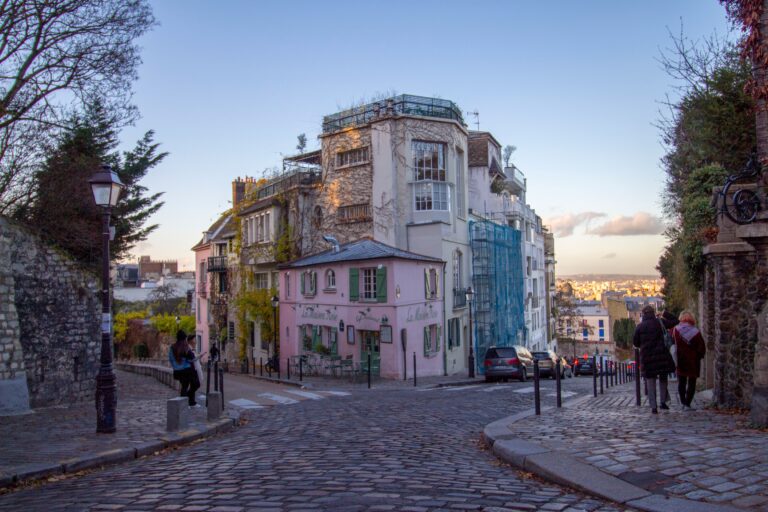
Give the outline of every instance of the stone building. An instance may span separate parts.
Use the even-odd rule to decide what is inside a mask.
[[[178,262],[175,260],[152,260],[150,256],[145,255],[140,257],[138,263],[138,276],[139,282],[150,280],[156,280],[164,275],[178,273]]]
[[[38,237],[0,216],[0,414],[21,412],[29,408],[92,399],[95,393],[95,377],[98,372],[101,342],[101,301],[98,295],[99,282],[95,275],[83,271],[58,250],[46,245]]]

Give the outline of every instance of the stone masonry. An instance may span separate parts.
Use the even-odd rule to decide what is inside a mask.
[[[99,368],[100,346],[100,302],[97,277],[80,269],[62,253],[44,243],[36,236],[5,218],[0,217],[0,390],[12,392],[17,400],[26,398],[18,395],[28,391],[28,408],[85,400],[93,397],[95,392],[95,376]],[[23,391],[19,386],[8,388],[9,382],[18,382],[20,375],[27,378]],[[5,398],[0,401],[0,414],[2,409]]]

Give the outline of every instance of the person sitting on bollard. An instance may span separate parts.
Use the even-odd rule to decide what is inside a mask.
[[[195,393],[200,386],[197,374],[193,366],[193,362],[195,357],[188,344],[186,333],[182,330],[177,331],[177,341],[169,348],[168,357],[170,364],[173,369],[173,378],[180,381],[180,396],[186,396],[190,407],[200,407],[196,404],[195,397]]]
[[[678,393],[683,410],[693,410],[691,406],[695,391],[696,380],[700,373],[700,362],[706,352],[705,344],[700,332],[695,326],[695,319],[692,313],[688,310],[681,312],[679,319],[680,323],[671,330],[675,343],[677,358]]]
[[[671,314],[664,310],[662,317],[658,318],[653,307],[649,305],[642,308],[642,320],[635,330],[633,338],[633,345],[639,348],[642,373],[646,380],[648,399],[652,414],[658,414],[656,395],[656,381],[659,381],[659,395],[661,409],[669,409],[668,403],[669,397],[667,375],[675,371],[675,364],[669,351],[666,347],[664,341],[664,329],[672,329],[679,321]]]

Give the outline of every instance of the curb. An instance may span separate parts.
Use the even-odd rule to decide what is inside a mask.
[[[649,512],[724,512],[742,510],[733,507],[655,494],[604,472],[594,466],[580,461],[567,452],[550,449],[535,443],[518,438],[514,432],[513,424],[524,419],[535,415],[535,409],[530,409],[488,424],[483,431],[484,441],[496,457],[508,463],[552,482],[582,491],[601,498]],[[573,407],[589,400],[592,396],[588,395],[565,402],[562,407]],[[542,412],[553,410],[552,406],[542,408]]]
[[[74,473],[79,471],[121,463],[151,455],[156,452],[167,448],[187,444],[203,438],[210,437],[216,434],[229,431],[235,428],[236,420],[232,418],[222,418],[215,421],[207,422],[203,428],[167,433],[154,440],[147,441],[127,448],[121,448],[86,454],[54,463],[31,463],[12,469],[10,473],[0,473],[0,489],[47,478],[51,476]]]

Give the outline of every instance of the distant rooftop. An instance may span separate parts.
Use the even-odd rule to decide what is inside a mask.
[[[338,253],[331,249],[324,252],[299,259],[281,266],[281,268],[302,267],[349,261],[355,261],[388,258],[395,258],[420,261],[443,262],[438,258],[422,255],[406,251],[369,239],[362,239],[357,241],[340,245]]]
[[[380,117],[392,115],[411,115],[454,120],[465,126],[461,111],[456,104],[448,100],[403,94],[383,100],[370,103],[323,117],[323,133],[331,133],[352,126],[366,124]]]

